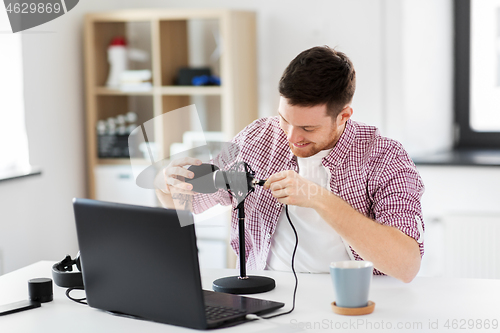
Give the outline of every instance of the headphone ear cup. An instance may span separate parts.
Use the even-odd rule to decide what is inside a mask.
[[[80,263],[79,256],[73,260],[72,260],[69,255],[66,258],[52,266],[52,276],[55,284],[61,287],[70,288],[84,289],[83,278],[81,272],[72,272],[72,265],[77,263],[77,268],[80,269]]]

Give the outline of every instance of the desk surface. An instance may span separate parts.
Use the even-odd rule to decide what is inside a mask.
[[[351,317],[334,314],[331,310],[330,304],[335,298],[329,274],[299,274],[299,283],[295,310],[290,314],[270,320],[261,320],[247,323],[223,330],[223,332],[267,332],[271,333],[309,331],[327,332],[332,331],[360,332],[364,331],[421,332],[438,332],[469,331],[500,332],[500,306],[497,301],[500,294],[500,280],[432,278],[418,277],[411,283],[405,284],[393,278],[381,276],[374,276],[369,299],[376,303],[375,311],[370,315]],[[114,316],[103,311],[73,302],[66,298],[65,289],[54,285],[54,301],[44,304],[39,308],[0,317],[0,332],[7,332],[109,332],[186,332],[191,330],[180,327]],[[51,277],[51,266],[54,262],[42,261],[0,277],[0,305],[18,301],[28,298],[27,281],[32,278],[43,277]],[[266,271],[249,273],[271,276],[276,280],[277,286],[273,291],[253,296],[254,297],[285,302],[284,312],[291,308],[294,279],[292,273]],[[236,274],[236,270],[217,270],[203,269],[202,274],[202,281],[204,289],[210,289],[212,281],[217,278]],[[75,297],[79,296],[75,290]]]

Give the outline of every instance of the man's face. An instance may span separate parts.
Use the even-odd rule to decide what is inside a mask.
[[[331,117],[327,115],[326,105],[320,105],[311,107],[295,106],[289,104],[287,99],[281,95],[278,110],[280,118],[280,126],[286,135],[290,148],[294,155],[304,158],[312,156],[323,150],[329,149],[334,147],[343,131],[345,123],[349,117],[343,117],[344,109],[341,113],[335,120]]]

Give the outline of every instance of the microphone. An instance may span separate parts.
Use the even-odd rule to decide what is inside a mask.
[[[263,186],[266,180],[259,180],[255,179],[254,173],[245,162],[241,162],[245,165],[245,171],[236,171],[232,170],[224,171],[220,170],[217,166],[210,164],[192,165],[187,169],[195,174],[192,179],[186,178],[185,182],[192,184],[194,192],[203,193],[213,193],[220,189],[231,191],[238,194],[243,197],[254,189],[256,185]]]
[[[185,182],[193,184],[193,191],[201,193],[213,193],[220,189],[228,190],[226,191],[237,200],[238,220],[239,257],[240,267],[240,275],[236,276],[221,278],[214,281],[212,287],[215,291],[236,294],[251,294],[269,291],[275,288],[275,281],[271,278],[259,276],[247,276],[246,271],[245,244],[245,216],[244,201],[249,194],[254,191],[256,185],[263,186],[266,180],[261,180],[255,179],[255,173],[246,162],[239,161],[232,164],[228,171],[221,171],[217,166],[210,164],[192,165],[187,169],[195,174],[192,179],[185,178]]]

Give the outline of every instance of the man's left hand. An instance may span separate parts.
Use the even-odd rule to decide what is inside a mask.
[[[312,208],[315,201],[319,196],[329,192],[328,190],[315,183],[304,178],[294,171],[290,170],[286,170],[275,174],[268,178],[264,186],[265,189],[270,189],[274,197],[277,198],[280,203],[289,205],[293,205]]]

